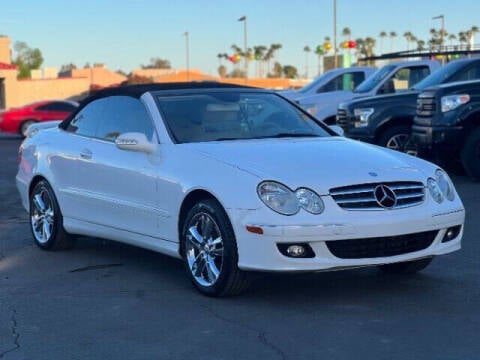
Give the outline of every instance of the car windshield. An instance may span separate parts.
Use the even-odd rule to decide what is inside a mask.
[[[371,76],[361,83],[358,87],[354,89],[353,93],[363,93],[368,92],[374,89],[378,84],[382,82],[385,77],[395,68],[395,65],[388,65],[378,70]]]
[[[465,66],[465,61],[454,61],[444,66],[440,69],[416,84],[410,90],[417,90],[422,91],[428,87],[434,86],[442,83],[449,78],[459,70]]]
[[[319,124],[311,117],[281,97],[272,93],[236,92],[211,92],[199,94],[164,96],[157,96],[159,108],[166,125],[175,141],[179,143],[184,143],[265,138],[296,137],[321,137],[330,136],[328,131]]]

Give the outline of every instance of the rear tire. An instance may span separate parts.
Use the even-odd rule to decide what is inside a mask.
[[[461,152],[461,160],[464,168],[469,176],[477,180],[480,180],[480,127],[473,130],[469,136],[468,136]]]
[[[248,274],[238,269],[238,256],[236,240],[231,224],[225,211],[217,201],[210,199],[200,201],[191,208],[186,217],[183,225],[181,238],[182,246],[182,255],[187,273],[194,286],[204,295],[216,297],[237,295],[246,290],[251,282]]]
[[[378,266],[380,270],[384,272],[390,274],[413,274],[422,270],[426,268],[432,261],[434,257],[429,257],[431,258],[426,258],[418,260],[388,264]]]
[[[29,120],[25,120],[21,125],[19,131],[20,135],[24,136],[25,138],[28,130],[28,127],[36,122],[36,121],[31,119]]]
[[[45,180],[40,180],[33,188],[29,198],[30,228],[36,244],[43,250],[61,250],[71,248],[74,244],[73,238],[67,233],[63,227],[63,218],[54,193],[49,183]]]

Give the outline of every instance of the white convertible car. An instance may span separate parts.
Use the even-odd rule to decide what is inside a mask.
[[[24,207],[29,211],[31,231],[39,248],[48,250],[69,248],[73,243],[73,235],[85,235],[125,242],[183,259],[188,275],[198,290],[207,295],[217,296],[237,294],[248,285],[250,271],[275,271],[286,272],[332,270],[376,265],[386,272],[414,273],[427,266],[433,257],[460,249],[465,213],[462,203],[446,173],[433,164],[401,153],[343,138],[298,107],[271,91],[214,83],[186,83],[129,86],[103,90],[86,99],[75,113],[59,124],[32,126],[19,151],[20,164],[16,180]]]

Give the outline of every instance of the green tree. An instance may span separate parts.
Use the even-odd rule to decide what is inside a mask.
[[[155,57],[150,59],[150,63],[146,65],[141,65],[141,68],[144,69],[171,69],[171,64],[169,60],[160,58],[159,57]]]
[[[278,78],[282,77],[283,73],[283,69],[282,65],[278,62],[275,62],[273,66],[273,68],[272,72],[271,77]]]
[[[283,73],[286,78],[292,79],[297,78],[298,74],[297,68],[294,66],[290,65],[287,65],[283,66]]]
[[[420,51],[425,50],[425,41],[421,40],[417,40],[417,50]]]
[[[37,48],[30,48],[26,42],[16,42],[14,45],[14,50],[15,54],[13,62],[18,68],[18,78],[20,79],[29,78],[31,74],[31,70],[39,69],[42,64],[44,60],[41,51]]]
[[[73,63],[69,63],[67,64],[63,64],[60,69],[59,73],[63,73],[68,72],[74,69],[77,69],[77,66]]]
[[[227,77],[234,78],[245,78],[245,71],[241,69],[235,68],[229,73]]]
[[[346,38],[349,41],[351,37],[351,32],[350,28],[346,27],[344,28],[343,28],[342,32],[342,36]]]
[[[218,68],[218,73],[221,78],[223,78],[227,76],[227,70],[226,66],[222,65],[221,64]]]
[[[457,38],[457,36],[456,35],[452,33],[453,34],[449,34],[448,37],[449,42],[450,40],[450,45],[453,45],[453,43]]]

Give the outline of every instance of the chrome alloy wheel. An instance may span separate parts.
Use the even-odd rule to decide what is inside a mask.
[[[216,283],[222,270],[223,262],[224,249],[222,237],[218,225],[212,217],[212,216],[204,212],[199,212],[190,219],[187,229],[185,251],[187,261],[189,269],[194,279],[202,286],[211,286]]]
[[[398,134],[393,136],[388,140],[386,144],[386,148],[406,153],[413,156],[417,156],[418,150],[416,146],[412,143],[411,138],[409,134]]]
[[[52,236],[55,218],[54,208],[48,192],[44,187],[39,187],[33,195],[31,205],[32,209],[30,214],[31,220],[32,230],[36,240],[41,244],[46,244]]]
[[[386,147],[390,149],[399,151],[403,151],[406,145],[409,141],[409,137],[411,137],[407,134],[397,134],[390,138],[387,142]]]

